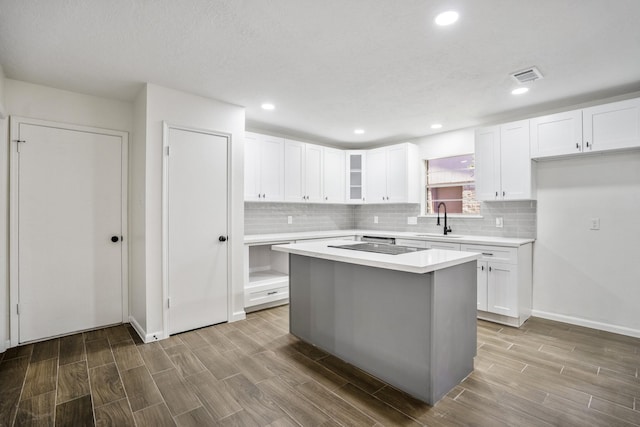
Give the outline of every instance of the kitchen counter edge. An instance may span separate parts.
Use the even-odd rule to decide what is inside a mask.
[[[300,240],[331,238],[336,238],[350,236],[361,236],[392,237],[399,239],[419,240],[471,244],[487,245],[509,247],[518,247],[536,241],[532,238],[513,238],[488,236],[456,235],[460,237],[420,236],[427,233],[372,230],[351,229],[349,230],[338,230],[284,233],[263,234],[245,235],[244,242],[247,245],[283,243]]]

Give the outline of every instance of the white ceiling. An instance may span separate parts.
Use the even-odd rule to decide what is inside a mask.
[[[640,90],[640,0],[205,0],[0,0],[0,62],[9,78],[116,99],[132,100],[144,81],[246,106],[247,126],[344,146],[372,145],[432,134],[431,123],[443,123],[442,132]],[[516,97],[509,93],[516,85],[508,74],[534,64],[546,77],[532,84],[530,93]],[[452,8],[460,12],[460,21],[451,27],[437,27],[432,23],[436,14]],[[265,101],[273,102],[277,109],[268,113],[259,107]],[[364,135],[353,135],[356,127],[367,130]]]

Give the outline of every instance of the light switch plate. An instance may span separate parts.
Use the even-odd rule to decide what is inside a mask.
[[[590,230],[600,230],[600,218],[591,218],[591,223]]]
[[[417,225],[417,217],[413,216],[415,217],[407,217],[407,224],[410,225]]]
[[[378,216],[374,216],[373,218],[374,224],[377,224],[378,222]]]
[[[503,217],[496,217],[496,227],[499,228],[503,228]]]
[[[288,224],[292,224],[293,223],[293,219],[292,216],[288,216],[287,218],[287,222]]]

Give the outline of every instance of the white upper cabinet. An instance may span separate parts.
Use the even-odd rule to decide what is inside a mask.
[[[530,146],[531,158],[553,157],[557,156],[574,154],[582,151],[582,110],[576,110],[535,118],[530,120]]]
[[[311,144],[305,144],[305,162],[304,166],[305,176],[305,184],[306,202],[323,202],[323,147]]]
[[[367,188],[366,203],[419,203],[420,199],[419,190],[420,186],[419,167],[419,159],[417,147],[413,144],[404,143],[366,151],[366,184]]]
[[[323,147],[323,184],[324,202],[329,203],[343,203],[345,200],[345,151],[327,147]]]
[[[250,201],[282,201],[284,193],[284,184],[282,172],[284,157],[284,140],[280,138],[246,132],[245,137],[245,200]]]
[[[493,127],[477,129],[475,139],[475,164],[476,198],[483,201],[510,200],[528,200],[535,199],[534,177],[529,152],[529,120],[524,120]]]
[[[529,154],[529,120],[514,122],[500,126],[500,154],[501,184],[501,194],[502,200],[526,200],[535,199],[534,184],[534,174],[532,168],[532,163]]]
[[[531,158],[535,159],[583,153],[596,152],[640,147],[640,98],[636,98],[582,109],[535,118],[531,120]]]
[[[346,165],[347,169],[346,178],[346,203],[364,203],[366,199],[365,173],[366,153],[364,150],[353,150],[346,152]]]
[[[289,140],[285,140],[284,157],[284,200],[292,202],[314,202],[318,203],[322,201],[323,195],[322,169],[323,147],[298,141]]]
[[[305,143],[291,140],[286,140],[284,150],[284,201],[301,202],[306,201],[304,166],[305,160]]]
[[[499,126],[477,129],[475,133],[475,173],[476,195],[477,200],[498,200],[500,185],[500,130]]]
[[[414,144],[405,143],[369,150],[357,150],[349,151],[265,135],[245,132],[245,201],[280,201],[302,203],[418,203],[420,199],[419,189],[420,183],[418,150]]]
[[[408,144],[400,144],[387,147],[387,201],[393,203],[408,202],[409,185],[411,184],[409,173],[410,161],[418,162],[417,155],[413,159],[409,159],[409,155]],[[420,178],[416,177],[413,179],[417,180]]]
[[[583,128],[584,150],[596,152],[600,151],[620,149],[640,147],[640,98],[632,99],[583,109]]]
[[[381,203],[386,202],[387,192],[387,176],[386,153],[386,147],[369,150],[368,149],[366,157],[366,169],[367,203]]]

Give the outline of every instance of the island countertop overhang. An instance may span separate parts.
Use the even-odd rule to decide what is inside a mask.
[[[480,253],[433,249],[425,250],[398,255],[394,255],[356,251],[347,249],[331,247],[329,246],[355,244],[355,241],[338,241],[334,240],[329,242],[325,241],[320,241],[297,243],[272,246],[272,250],[293,254],[353,264],[419,274],[423,274],[477,260],[481,257]]]

